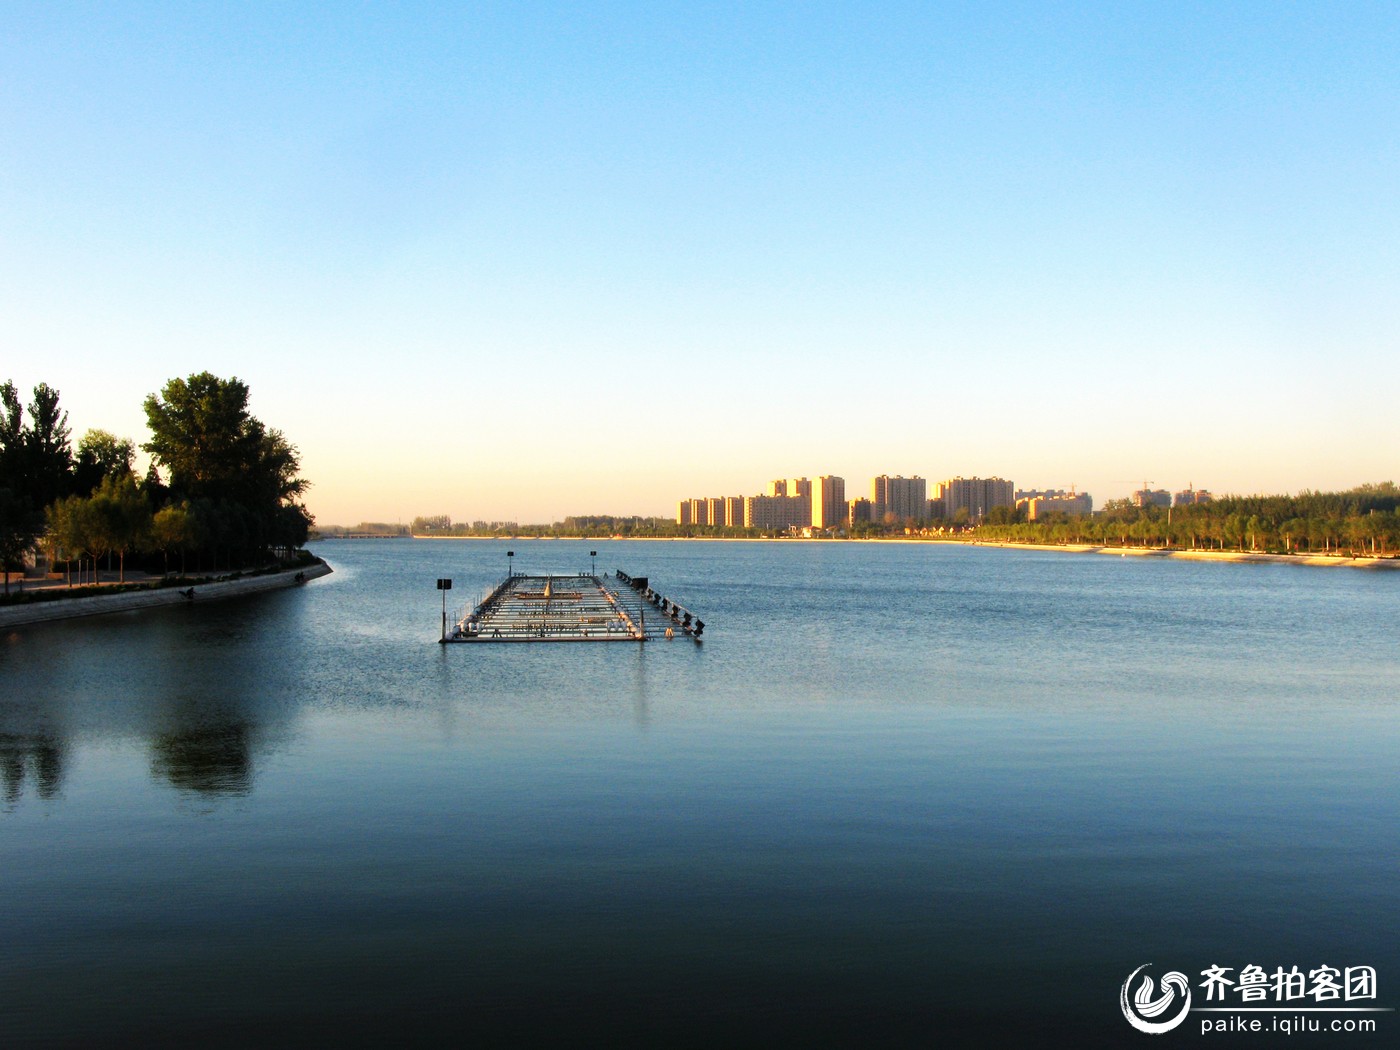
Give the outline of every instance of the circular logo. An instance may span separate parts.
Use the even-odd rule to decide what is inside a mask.
[[[1120,1004],[1125,1017],[1134,1028],[1149,1034],[1159,1034],[1172,1030],[1184,1020],[1190,1008],[1191,992],[1187,977],[1178,971],[1167,972],[1161,979],[1162,994],[1157,996],[1152,977],[1144,973],[1136,990],[1132,990],[1133,981],[1151,964],[1143,964],[1132,972],[1121,987]],[[1164,1021],[1155,1020],[1167,1012],[1178,998],[1182,1001],[1179,1009],[1175,1015]]]

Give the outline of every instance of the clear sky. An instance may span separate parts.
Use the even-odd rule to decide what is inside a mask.
[[[250,384],[253,412],[300,447],[311,509],[324,524],[426,515],[546,521],[571,513],[673,513],[678,497],[757,493],[771,477],[836,473],[860,496],[874,474],[1003,475],[1022,487],[1079,486],[1101,503],[1139,486],[1275,493],[1400,478],[1395,409],[1400,349],[1400,8],[1393,3],[400,3],[5,3],[0,16],[0,379],[57,386],[77,436],[91,426],[146,440],[141,401],[170,378],[206,369]]]

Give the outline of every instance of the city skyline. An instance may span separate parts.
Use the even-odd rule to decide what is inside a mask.
[[[751,496],[683,497],[677,502],[676,524],[733,528],[839,530],[862,523],[878,522],[915,524],[942,519],[978,523],[995,507],[1016,507],[1021,495],[1010,480],[997,477],[986,478],[955,476],[935,483],[930,495],[926,478],[882,475],[872,478],[869,498],[853,495],[847,500],[846,478],[824,474],[814,481],[806,477],[780,478],[768,482],[765,493]],[[1092,510],[1092,499],[1086,493],[1071,502],[1075,514]],[[1070,510],[1070,504],[1047,504],[1046,509]]]
[[[1396,476],[1389,393],[1400,378],[1400,261],[1390,100],[1400,95],[1400,27],[1386,5],[1174,5],[1169,8],[887,5],[876,12],[839,3],[663,9],[641,4],[533,5],[171,9],[20,2],[7,9],[0,125],[9,146],[0,196],[1,380],[57,387],[77,438],[91,427],[146,441],[141,402],[170,379],[205,370],[249,384],[251,411],[300,449],[309,508],[322,523],[409,520],[420,513],[529,522],[596,513],[672,516],[676,491],[720,493],[783,458],[814,477],[869,478],[904,462],[1090,491],[1099,502],[1141,488],[1204,486],[1217,493],[1339,490]]]

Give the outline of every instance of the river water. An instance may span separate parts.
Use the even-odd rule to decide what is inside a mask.
[[[623,568],[705,618],[705,643],[438,646],[441,576],[460,605],[505,574],[507,544],[488,541],[337,541],[315,546],[336,574],[293,591],[17,630],[0,636],[0,888],[0,1042],[14,1046],[467,1043],[478,1045],[1123,1045],[1139,1039],[1119,1007],[1120,986],[1143,963],[1199,979],[1204,968],[1373,967],[1379,989],[1351,1006],[1400,1007],[1400,778],[1400,574],[911,544],[514,541],[515,570],[536,573]],[[1395,1038],[1394,1014],[1375,1013],[1382,1040]]]

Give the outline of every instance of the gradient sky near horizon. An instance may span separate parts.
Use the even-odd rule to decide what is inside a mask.
[[[574,513],[672,514],[679,497],[757,493],[774,476],[841,474],[849,496],[867,495],[873,474],[1002,475],[1022,487],[1079,487],[1101,503],[1140,486],[1286,492],[1398,478],[1395,407],[1400,348],[1400,9],[1392,3],[234,4],[5,2],[0,18],[0,379],[58,387],[76,437],[91,426],[146,440],[142,400],[172,377],[208,370],[249,383],[254,413],[300,447],[310,507],[322,523],[407,520],[418,514],[544,522]]]

